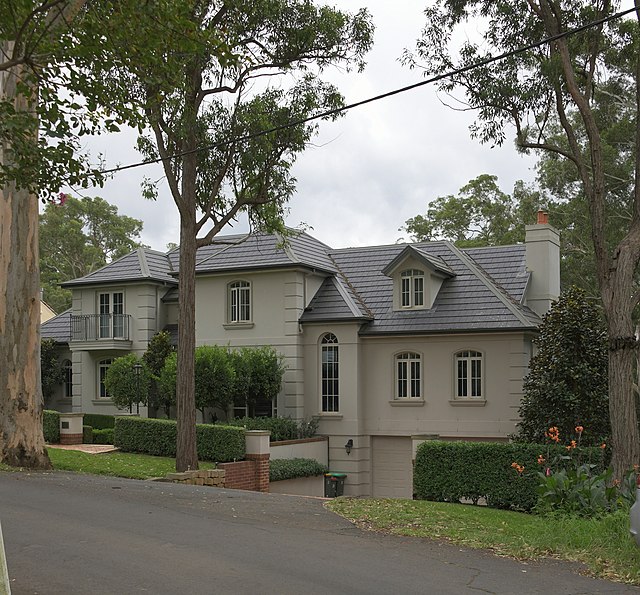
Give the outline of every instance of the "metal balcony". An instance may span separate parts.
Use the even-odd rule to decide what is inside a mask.
[[[130,322],[131,316],[126,314],[91,314],[89,315],[71,315],[71,341],[92,341],[113,340],[130,341]]]

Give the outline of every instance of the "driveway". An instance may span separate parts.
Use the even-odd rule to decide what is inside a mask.
[[[640,593],[639,589],[580,576],[578,567],[559,562],[523,563],[434,541],[387,536],[362,531],[324,509],[320,500],[289,496],[62,473],[0,473],[0,513],[13,595],[34,594],[52,595],[149,593],[156,594],[267,593],[440,594],[480,593],[521,594],[538,593],[571,594]]]

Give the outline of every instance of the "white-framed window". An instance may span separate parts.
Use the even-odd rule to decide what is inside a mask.
[[[72,370],[72,362],[66,358],[62,363],[63,377],[63,398],[71,398],[72,396],[73,383]]]
[[[246,281],[236,281],[228,284],[228,318],[229,322],[234,323],[251,322],[251,284]]]
[[[407,308],[420,307],[424,306],[425,300],[424,292],[425,288],[424,279],[424,272],[416,269],[410,269],[402,272],[400,279],[401,286],[400,289],[400,304],[402,308]]]
[[[455,394],[456,398],[483,398],[483,356],[481,352],[470,350],[464,350],[455,353],[455,367],[456,387]]]
[[[98,362],[98,398],[110,398],[110,395],[108,393],[104,384],[104,380],[106,376],[107,371],[113,362],[114,361],[110,358],[104,359]]]
[[[396,383],[395,399],[422,399],[422,369],[421,354],[413,352],[405,352],[395,355]]]
[[[321,384],[322,412],[339,412],[339,347],[337,337],[332,333],[326,333],[321,340]]]
[[[107,292],[98,294],[99,322],[99,338],[124,338],[124,331],[125,327],[124,318],[124,292],[119,291],[117,292]]]

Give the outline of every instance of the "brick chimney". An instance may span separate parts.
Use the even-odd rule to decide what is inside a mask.
[[[526,293],[526,304],[539,315],[543,316],[551,306],[552,301],[557,300],[560,292],[560,243],[559,232],[548,223],[548,214],[540,209],[537,216],[537,223],[533,225],[527,225],[525,229],[526,263],[527,270],[532,274]]]

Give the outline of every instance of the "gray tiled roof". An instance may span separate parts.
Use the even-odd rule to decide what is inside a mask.
[[[437,261],[442,260],[455,276],[444,281],[432,308],[423,310],[393,311],[393,281],[382,273],[386,266],[401,254],[406,248],[404,244],[384,246],[335,250],[330,253],[340,269],[348,279],[354,290],[376,318],[362,326],[361,334],[405,334],[517,329],[534,328],[541,321],[532,311],[518,303],[520,298],[514,299],[467,254],[447,242],[434,242],[414,245],[417,249]],[[501,260],[503,247],[494,247],[492,256],[487,252],[482,255],[487,266],[493,257],[497,262]],[[313,312],[322,311],[326,306],[319,301],[323,296],[319,295],[310,304]],[[522,296],[527,277],[522,274],[520,284],[513,282],[516,294]],[[524,255],[519,250],[510,256]],[[510,272],[520,270],[521,263]],[[326,315],[331,318],[330,309]],[[304,313],[303,320],[309,320]],[[494,270],[501,271],[497,265]]]
[[[117,283],[148,280],[176,284],[176,279],[171,275],[172,269],[170,260],[165,254],[145,248],[138,249],[119,259],[83,277],[62,283],[62,287],[73,287],[83,285]]]
[[[70,341],[71,333],[71,309],[69,309],[41,324],[41,339],[52,339],[59,343],[67,343]]]
[[[359,301],[352,290],[340,276],[326,278],[310,304],[305,310],[300,318],[300,322],[356,320],[370,320],[371,316],[366,311],[358,302]]]

